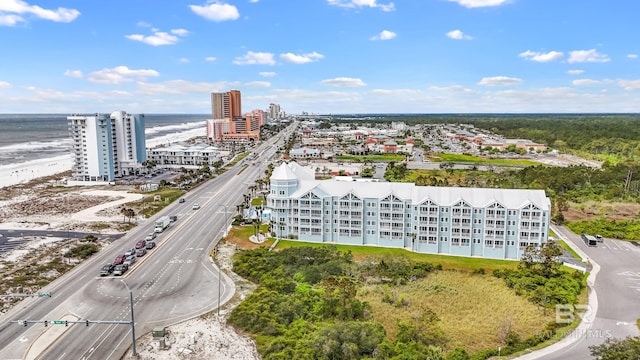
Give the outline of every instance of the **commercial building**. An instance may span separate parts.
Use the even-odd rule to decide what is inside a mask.
[[[67,117],[70,134],[73,142],[72,149],[75,161],[72,169],[73,179],[80,181],[101,182],[114,180],[118,177],[140,173],[142,169],[142,163],[146,161],[144,115],[140,114],[134,115],[128,114],[124,111],[118,111],[111,114],[73,115]]]
[[[550,201],[543,190],[437,187],[417,186],[413,183],[341,181],[337,180],[316,180],[312,171],[292,162],[281,164],[274,170],[270,179],[270,193],[267,197],[267,205],[271,210],[271,222],[276,236],[310,242],[402,248],[421,253],[469,256],[499,259],[520,259],[527,246],[540,247],[547,241],[549,228]]]
[[[188,145],[180,144],[173,144],[168,146],[155,148],[148,151],[148,158],[156,163],[159,167],[168,168],[199,168],[205,165],[212,167],[217,161],[221,160],[221,154],[219,149],[205,144]]]

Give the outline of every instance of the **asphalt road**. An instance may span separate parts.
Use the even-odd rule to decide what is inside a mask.
[[[26,298],[0,318],[0,359],[120,359],[131,345],[131,329],[129,325],[94,323],[101,321],[114,321],[127,322],[130,318],[129,295],[126,285],[130,288],[134,303],[136,337],[141,336],[159,325],[170,325],[213,310],[231,298],[235,291],[234,285],[224,274],[219,278],[219,269],[210,261],[209,251],[223,236],[227,230],[236,207],[255,180],[263,176],[267,165],[266,159],[272,157],[278,146],[273,144],[277,138],[281,142],[284,137],[278,136],[253,151],[259,156],[253,161],[240,162],[222,174],[186,194],[184,203],[175,202],[104,249],[89,260],[41,290],[52,293],[52,298]],[[155,219],[164,215],[178,215],[178,220],[156,238],[158,246],[142,258],[122,277],[98,277],[102,265],[108,263],[153,230]],[[91,320],[91,324],[50,325],[46,327],[41,323],[22,326],[10,321],[25,320],[45,320]],[[198,210],[191,209],[195,202],[202,207]]]
[[[640,255],[640,248],[626,241],[606,239],[596,247],[588,247],[579,236],[563,228],[559,228],[564,238],[572,242],[586,253],[588,257],[601,266],[594,284],[598,306],[595,315],[591,309],[580,310],[576,308],[576,312],[586,312],[583,316],[583,321],[589,322],[590,326],[587,330],[567,335],[577,338],[575,342],[555,352],[545,354],[539,359],[552,360],[579,359],[591,359],[589,346],[601,344],[609,337],[619,338],[640,335],[635,321],[640,317]]]

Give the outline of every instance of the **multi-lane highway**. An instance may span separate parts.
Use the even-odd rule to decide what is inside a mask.
[[[284,136],[279,136],[252,150],[256,155],[254,160],[239,163],[220,175],[186,194],[184,203],[175,202],[154,217],[134,229],[89,260],[41,290],[52,293],[52,298],[27,298],[0,317],[0,359],[120,359],[131,347],[131,327],[126,324],[99,324],[99,320],[126,322],[130,320],[129,294],[127,285],[132,291],[135,313],[135,333],[139,337],[159,325],[167,325],[185,320],[214,309],[232,297],[235,290],[233,283],[210,261],[209,250],[221,239],[248,187],[257,179],[263,176],[267,165],[266,159],[272,158]],[[156,238],[158,246],[143,257],[122,277],[98,277],[102,265],[110,262],[153,230],[155,218],[163,215],[178,215],[178,220]],[[26,327],[12,322],[17,320],[69,320],[70,325],[29,323]],[[192,204],[200,204],[200,210],[192,210]],[[72,322],[90,320],[90,325]]]

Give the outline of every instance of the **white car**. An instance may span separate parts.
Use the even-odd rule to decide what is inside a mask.
[[[198,204],[194,204],[192,207],[193,210],[197,210],[200,209],[200,205]]]

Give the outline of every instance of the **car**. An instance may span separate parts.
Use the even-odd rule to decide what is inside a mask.
[[[145,248],[141,248],[136,251],[136,257],[141,257],[145,255],[146,254],[146,250]]]
[[[603,238],[600,234],[596,234],[595,237],[598,242],[603,242]]]
[[[135,245],[136,250],[137,249],[141,249],[145,247],[146,245],[146,240],[142,240],[138,241]]]
[[[150,241],[151,240],[155,239],[157,235],[156,234],[155,232],[152,232],[148,234],[147,237]]]
[[[113,263],[115,265],[119,265],[123,263],[126,258],[127,257],[123,254],[121,254],[116,257]]]
[[[192,207],[193,210],[197,210],[200,209],[200,205],[198,204],[194,204]]]
[[[136,249],[135,248],[131,248],[129,249],[124,253],[125,257],[128,257],[132,255],[136,255],[135,254]]]
[[[132,256],[128,256],[123,263],[123,264],[128,266],[129,267],[130,267],[136,262],[137,258],[135,255],[130,255]]]
[[[115,265],[113,264],[106,264],[101,268],[100,275],[101,276],[106,276],[110,275],[113,271],[115,267]]]
[[[115,266],[113,273],[114,276],[121,276],[128,270],[128,266],[123,264],[120,264]]]
[[[172,222],[178,221],[177,220],[177,216],[175,215],[174,215],[170,216],[171,223]]]
[[[184,198],[180,198],[179,201],[179,203],[184,203],[185,201],[185,199]]]
[[[145,249],[149,250],[153,249],[156,245],[156,243],[152,241],[150,241],[146,243]]]
[[[150,234],[145,237],[145,241],[153,241],[151,240],[155,239],[155,235],[153,236],[152,236]]]

